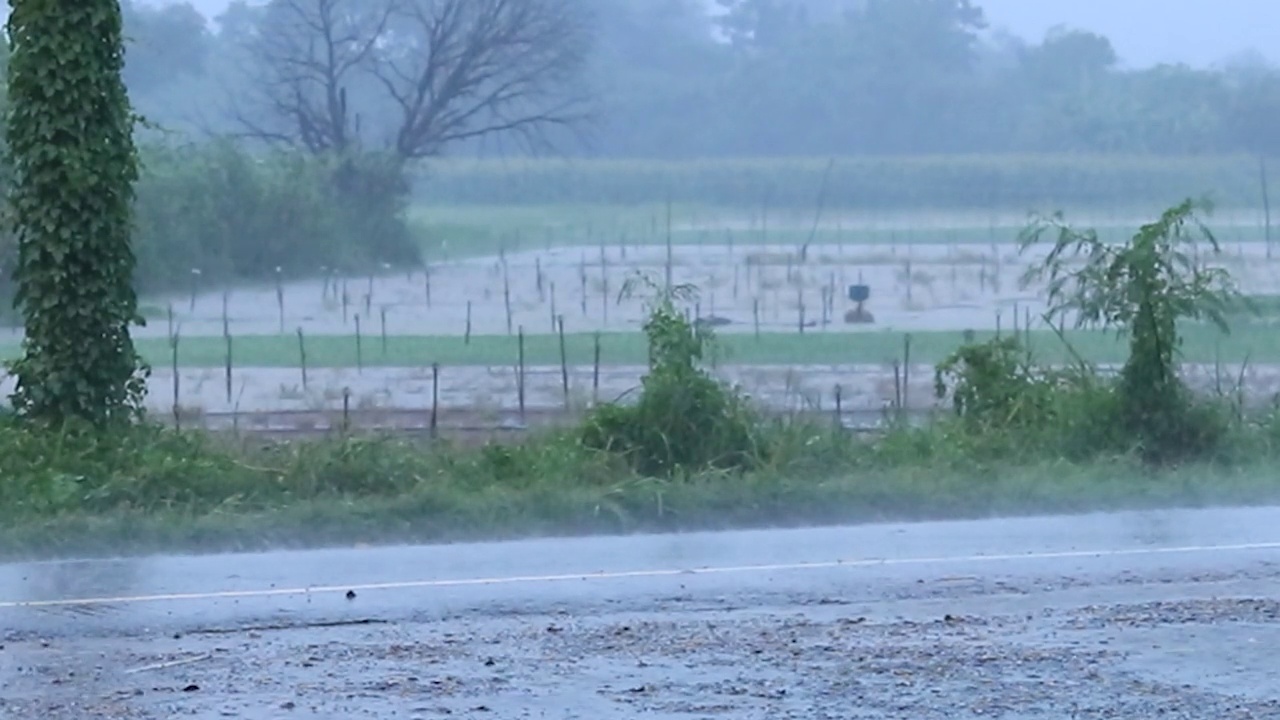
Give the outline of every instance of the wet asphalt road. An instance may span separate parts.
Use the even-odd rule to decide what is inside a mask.
[[[59,718],[964,718],[1280,718],[1280,508],[1102,515],[1085,517],[399,548],[0,566],[0,716]]]

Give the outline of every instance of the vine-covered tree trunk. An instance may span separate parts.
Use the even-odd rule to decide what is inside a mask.
[[[25,319],[24,355],[10,367],[19,382],[12,398],[15,410],[25,416],[54,423],[81,418],[97,424],[133,416],[145,392],[145,372],[128,330],[139,319],[132,278],[135,261],[130,245],[130,215],[138,163],[132,135],[134,117],[121,76],[124,61],[121,11],[118,0],[10,0],[7,134],[14,178],[10,190],[11,219],[18,242],[16,305]]]

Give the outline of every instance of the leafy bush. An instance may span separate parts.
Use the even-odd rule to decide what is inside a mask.
[[[136,203],[134,245],[139,262],[137,280],[142,290],[188,288],[194,267],[209,281],[261,280],[274,277],[277,266],[287,276],[315,276],[324,268],[350,272],[368,271],[385,263],[393,265],[418,264],[420,253],[405,220],[408,189],[398,165],[379,157],[321,158],[280,152],[256,157],[225,141],[205,146],[148,148]]]
[[[1113,415],[1114,393],[1106,383],[1100,382],[1093,367],[1083,364],[1061,369],[1039,367],[1015,335],[963,346],[937,366],[935,376],[935,395],[940,399],[950,398],[958,428],[968,439],[966,453],[992,458],[1012,459],[1033,455],[1083,459],[1110,451],[1125,451],[1124,438],[1103,421]]]
[[[633,405],[603,405],[594,410],[583,428],[583,442],[587,447],[622,455],[637,472],[647,476],[671,476],[680,472],[711,469],[746,470],[757,466],[767,456],[757,415],[740,395],[710,375],[700,364],[714,339],[710,328],[692,322],[676,308],[676,299],[688,299],[694,292],[687,286],[658,289],[651,281],[646,281],[658,298],[650,304],[644,330],[649,342],[650,370],[642,380],[641,395]],[[624,288],[624,294],[634,291],[635,279]]]
[[[1209,320],[1224,333],[1229,332],[1226,315],[1245,301],[1227,271],[1200,263],[1201,242],[1211,256],[1221,253],[1219,243],[1199,215],[1211,211],[1210,204],[1189,199],[1165,211],[1157,221],[1143,225],[1127,243],[1117,246],[1100,241],[1095,231],[1076,231],[1063,222],[1060,214],[1049,220],[1037,219],[1021,236],[1024,251],[1050,231],[1056,233],[1054,245],[1042,262],[1029,267],[1023,281],[1047,280],[1050,322],[1071,315],[1077,327],[1098,326],[1129,338],[1130,351],[1116,386],[1116,416],[1110,418],[1117,433],[1128,435],[1146,459],[1158,463],[1211,453],[1227,431],[1220,414],[1199,404],[1178,374],[1179,320]]]

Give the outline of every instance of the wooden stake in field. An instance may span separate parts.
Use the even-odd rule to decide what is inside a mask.
[[[1029,308],[1024,307],[1024,324],[1023,324],[1025,336],[1025,349],[1030,353],[1032,342],[1031,333],[1032,325],[1032,321]]]
[[[189,312],[194,312],[197,298],[201,288],[201,281],[202,271],[198,268],[192,268],[191,273],[190,303],[189,308]]]
[[[522,423],[526,420],[526,367],[525,338],[524,327],[520,326],[518,330],[518,352],[516,374],[518,409]]]
[[[536,287],[539,297],[540,302],[545,301],[544,277],[540,257],[535,257],[535,269]]]
[[[439,402],[440,367],[439,363],[432,363],[432,403],[430,419],[430,437],[435,440],[438,436]]]
[[[837,429],[841,429],[843,425],[843,414],[842,401],[843,393],[841,384],[836,384],[834,391],[835,409],[834,424]]]
[[[282,268],[278,265],[275,269],[276,289],[276,293],[279,317],[279,330],[280,334],[284,334],[284,323],[285,309]]]
[[[601,361],[601,333],[598,331],[593,334],[593,381],[592,402],[593,406],[599,403],[599,392]]]
[[[296,331],[298,343],[302,387],[305,392],[308,388],[307,357],[304,334],[303,329],[299,326]]]
[[[904,334],[903,345],[903,378],[902,399],[904,413],[909,403],[911,363],[911,353],[912,337],[910,333]]]
[[[180,328],[172,334],[170,341],[172,360],[173,386],[172,411],[176,429],[181,429],[180,383],[179,358]]]
[[[232,338],[229,332],[224,332],[225,356],[225,390],[227,403],[230,404],[232,400],[233,377],[233,371]]]
[[[757,343],[760,339],[760,301],[758,297],[753,299],[753,316],[754,336]]]
[[[569,376],[568,374],[567,353],[564,324],[564,320],[563,316],[558,316],[558,330],[562,377],[562,381],[566,411],[571,409]]]
[[[387,308],[385,305],[380,307],[380,322],[381,344],[381,350],[384,360],[388,354],[387,314]]]
[[[587,291],[588,283],[586,267],[585,253],[580,260],[579,270],[580,290],[580,304],[582,316],[585,318],[588,314],[588,295]]]
[[[432,305],[432,292],[431,269],[429,265],[425,265],[423,269],[426,307],[430,309]]]
[[[558,317],[557,308],[556,285],[553,280],[550,284],[550,310],[551,332],[555,332]]]
[[[465,324],[464,335],[464,345],[469,346],[472,333],[472,301],[468,300],[466,304]]]
[[[903,386],[900,359],[894,358],[892,362],[892,366],[894,381],[894,408],[896,421],[900,422],[902,418],[903,398]]]
[[[362,373],[363,368],[362,351],[361,315],[357,313],[354,317],[355,327],[356,359],[358,373]]]
[[[805,331],[806,320],[805,315],[805,310],[806,310],[803,293],[803,288],[798,286],[797,289],[798,315],[799,334],[803,335]]]
[[[348,290],[347,280],[344,278],[342,282],[341,295],[341,301],[343,317],[343,324],[346,325],[349,320],[349,314],[350,296]]]
[[[506,324],[508,337],[513,334],[513,313],[511,299],[511,292],[508,265],[504,260],[502,264],[504,290],[504,303],[506,318]]]
[[[350,432],[351,425],[350,418],[350,405],[351,391],[349,387],[344,387],[342,401],[342,413],[341,430],[344,435]]]

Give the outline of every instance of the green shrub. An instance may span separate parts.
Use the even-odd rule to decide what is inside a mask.
[[[417,265],[420,251],[405,219],[408,188],[398,165],[380,157],[322,158],[279,152],[255,157],[227,141],[203,146],[147,148],[136,202],[134,244],[138,259],[137,282],[143,291],[189,289],[194,269],[200,269],[202,283],[274,279],[277,266],[285,276],[319,276],[323,268],[354,273],[371,271],[383,265]]]
[[[749,470],[767,460],[768,452],[761,438],[759,416],[738,393],[710,375],[700,364],[714,339],[709,328],[692,322],[676,308],[675,300],[693,293],[688,287],[657,290],[658,300],[650,305],[644,329],[649,342],[650,368],[643,380],[639,398],[631,405],[602,405],[593,411],[584,426],[582,438],[586,447],[622,455],[637,472],[647,476],[671,476],[680,472],[712,469]],[[633,282],[624,292],[634,288]]]
[[[1206,320],[1228,333],[1227,313],[1245,303],[1228,271],[1199,262],[1202,243],[1208,256],[1222,252],[1216,238],[1199,216],[1212,210],[1210,204],[1189,199],[1165,211],[1156,221],[1143,225],[1126,244],[1114,245],[1101,241],[1094,230],[1078,231],[1065,224],[1059,214],[1050,219],[1037,219],[1021,235],[1022,250],[1042,240],[1046,232],[1057,236],[1043,261],[1028,268],[1023,282],[1047,281],[1050,322],[1070,315],[1078,327],[1099,326],[1129,339],[1129,354],[1115,386],[1116,402],[1113,428],[1128,437],[1145,458],[1153,462],[1177,461],[1212,453],[1226,432],[1221,413],[1202,406],[1178,375],[1178,352],[1182,342],[1178,329],[1179,320]]]
[[[1058,369],[1038,366],[1016,335],[963,346],[937,366],[935,374],[935,395],[940,399],[950,398],[954,414],[953,431],[964,436],[965,454],[989,458],[1060,457],[1076,460],[1127,450],[1124,437],[1111,423],[1116,403],[1112,386],[1098,378],[1095,368],[1084,364]]]

